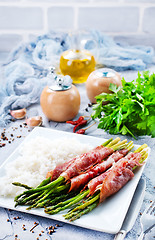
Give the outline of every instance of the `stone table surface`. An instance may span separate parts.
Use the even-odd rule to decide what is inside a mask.
[[[12,239],[29,240],[41,239],[46,240],[46,239],[61,240],[104,240],[102,239],[109,240],[114,239],[114,235],[106,233],[88,229],[57,221],[33,215],[26,213],[22,213],[14,210],[6,209],[0,207],[0,240],[14,240]],[[155,153],[155,140],[148,136],[142,136],[135,140],[129,136],[128,137],[124,136],[118,135],[122,140],[126,138],[129,140],[133,140],[136,144],[140,144],[147,143],[150,148],[151,148],[151,152],[143,173],[142,178],[146,180],[146,187],[144,200],[140,211],[143,212],[145,208],[154,198],[154,188],[155,184],[154,171],[155,163],[154,159]],[[14,136],[18,136],[21,135],[21,138],[16,138],[11,144],[7,143],[4,147],[0,149],[0,166],[25,138],[25,136],[29,135],[32,129],[26,128],[22,128],[19,126],[23,123],[23,119],[12,123],[6,127],[6,135],[13,132]],[[43,119],[43,127],[60,130],[68,132],[72,132],[72,126],[64,123],[49,122],[43,114],[39,105],[33,105],[28,110],[28,116],[37,115],[42,115]],[[89,101],[87,97],[85,88],[85,84],[77,85],[77,87],[81,96],[81,105],[79,113],[77,117],[81,115],[89,115],[91,110],[88,106]],[[140,212],[139,214],[136,221],[131,231],[127,234],[126,239],[131,240],[137,239],[140,234],[141,230],[140,225]],[[87,131],[87,135],[101,138],[105,138],[116,137],[107,133],[100,129],[95,125]],[[120,74],[128,81],[133,80],[137,75],[137,71],[127,71]],[[155,227],[145,235],[145,239],[150,240],[155,238]],[[52,225],[52,226],[56,226],[56,223],[60,225],[52,235],[48,235],[48,227]],[[40,224],[34,228],[34,233],[30,232],[30,229],[33,227],[35,222]],[[150,68],[150,72],[155,72],[155,65]],[[22,225],[25,225],[25,231],[23,231]],[[41,236],[38,235],[41,233]]]

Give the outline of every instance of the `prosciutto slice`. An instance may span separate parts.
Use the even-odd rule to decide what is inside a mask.
[[[57,179],[63,171],[64,171],[70,166],[72,162],[74,162],[76,158],[74,158],[62,164],[58,164],[55,168],[54,170],[48,172],[46,176],[46,178],[51,177],[51,181],[53,181]]]
[[[102,151],[105,147],[104,148],[101,144],[101,146],[98,146],[92,150],[86,153],[81,154],[81,155],[69,160],[69,161],[66,162],[61,164],[57,165],[54,170],[48,172],[46,176],[46,178],[50,177],[51,175],[51,181],[55,180],[65,171],[76,161],[77,162],[81,159],[83,162],[85,158],[90,158],[91,154],[93,157],[93,153],[100,151],[102,148]],[[113,150],[109,148],[107,149],[110,149],[110,152],[113,152]],[[85,161],[86,163],[86,160]]]
[[[104,146],[100,146],[96,148],[93,150],[84,154],[83,154],[75,159],[66,170],[67,171],[62,172],[61,176],[65,178],[65,180],[68,180],[75,176],[79,175],[81,172],[85,171],[92,166],[96,164],[101,162],[102,160],[106,158],[114,152],[115,151],[111,148],[103,147]]]
[[[106,186],[105,180],[109,186],[109,191],[107,188],[107,194],[111,194],[109,196],[113,193],[110,193],[110,188],[111,190],[113,189],[114,191],[114,185],[120,186],[122,183],[122,187],[124,186],[123,184],[127,183],[125,182],[130,180],[130,176],[131,178],[133,175],[132,170],[134,166],[139,166],[141,165],[139,162],[141,158],[141,154],[139,153],[129,153],[126,157],[122,158],[116,163],[108,170],[105,172],[94,178],[88,183],[88,187],[90,191],[89,195],[90,194],[91,195],[97,190],[102,188],[102,184]],[[113,177],[115,179],[112,179],[112,175]],[[117,192],[119,190],[119,186],[118,188]],[[127,171],[124,169],[128,169]],[[109,173],[112,172],[111,174]],[[118,182],[119,184],[116,183]],[[101,196],[103,195],[102,193]],[[118,173],[118,177],[117,175]],[[116,179],[115,177],[116,175]]]
[[[91,179],[102,173],[108,169],[110,167],[111,167],[114,162],[116,162],[128,153],[128,150],[126,149],[122,149],[124,150],[117,151],[112,154],[104,161],[96,165],[85,172],[77,176],[70,179],[71,186],[69,191],[74,190],[76,190],[85,185]]]

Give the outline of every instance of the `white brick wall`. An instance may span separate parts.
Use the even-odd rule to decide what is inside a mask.
[[[155,46],[155,0],[0,0],[0,53],[9,51],[22,41],[28,41],[32,35],[40,35],[51,30],[55,30],[68,31],[74,29],[95,29],[100,30],[112,36],[117,40],[128,41],[129,44],[143,44]]]

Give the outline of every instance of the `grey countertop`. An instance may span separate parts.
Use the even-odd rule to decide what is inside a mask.
[[[11,240],[15,239],[26,240],[42,239],[44,240],[48,239],[59,240],[80,240],[93,240],[95,239],[100,240],[102,239],[109,240],[114,238],[114,235],[102,232],[92,230],[76,226],[61,222],[56,221],[37,216],[8,209],[0,208],[0,239]],[[131,137],[127,136],[127,140],[134,140],[136,144],[140,144],[147,143],[151,150],[150,156],[149,158],[143,174],[142,173],[142,178],[146,180],[146,190],[144,200],[141,209],[141,213],[150,201],[154,199],[154,188],[155,184],[154,171],[155,164],[154,160],[155,150],[155,140],[148,136],[142,136],[135,140]],[[31,129],[27,128],[21,128],[20,126],[23,121],[19,120],[8,125],[6,129],[6,134],[12,132],[17,136],[21,135],[21,138],[15,138],[15,141],[10,144],[8,142],[6,146],[0,149],[0,166],[8,157],[24,139],[30,133]],[[28,115],[34,114],[43,116],[43,127],[48,127],[54,129],[70,132],[72,132],[72,127],[64,123],[49,122],[43,114],[39,105],[34,105],[28,109]],[[81,105],[79,115],[88,115],[88,105],[89,101],[87,97],[85,87],[85,83],[77,86],[81,96]],[[130,240],[137,239],[140,234],[140,213],[131,231],[127,234],[126,239]],[[89,136],[93,136],[101,138],[105,138],[116,137],[105,132],[103,130],[97,129],[97,126],[94,126],[86,132]],[[127,71],[120,74],[128,81],[134,79],[137,75],[137,71]],[[155,238],[155,228],[154,228],[146,234],[145,239],[151,240]],[[51,226],[56,226],[58,223],[60,226],[56,228],[54,233],[50,236],[48,228]],[[30,230],[34,225],[35,222],[40,223],[34,229],[34,233],[30,232]],[[155,66],[150,68],[150,72],[155,72]],[[126,138],[126,136],[119,136],[122,140]],[[25,230],[23,230],[23,225],[25,226]]]

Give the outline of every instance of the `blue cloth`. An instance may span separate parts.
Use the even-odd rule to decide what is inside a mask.
[[[40,36],[37,39],[26,44],[22,44],[13,51],[10,55],[7,63],[2,65],[3,76],[5,84],[0,90],[0,127],[4,126],[10,121],[11,117],[9,113],[10,109],[17,109],[30,106],[32,104],[39,102],[41,92],[45,86],[51,82],[51,76],[49,76],[49,67],[58,65],[60,56],[62,52],[70,48],[71,48],[71,39],[68,34],[52,32],[48,34]],[[100,65],[112,68],[117,71],[132,70],[145,70],[148,65],[154,62],[154,52],[152,47],[136,46],[122,46],[118,44],[111,38],[97,31],[94,31],[89,34],[89,38],[84,47],[89,50],[97,54],[97,61]]]

